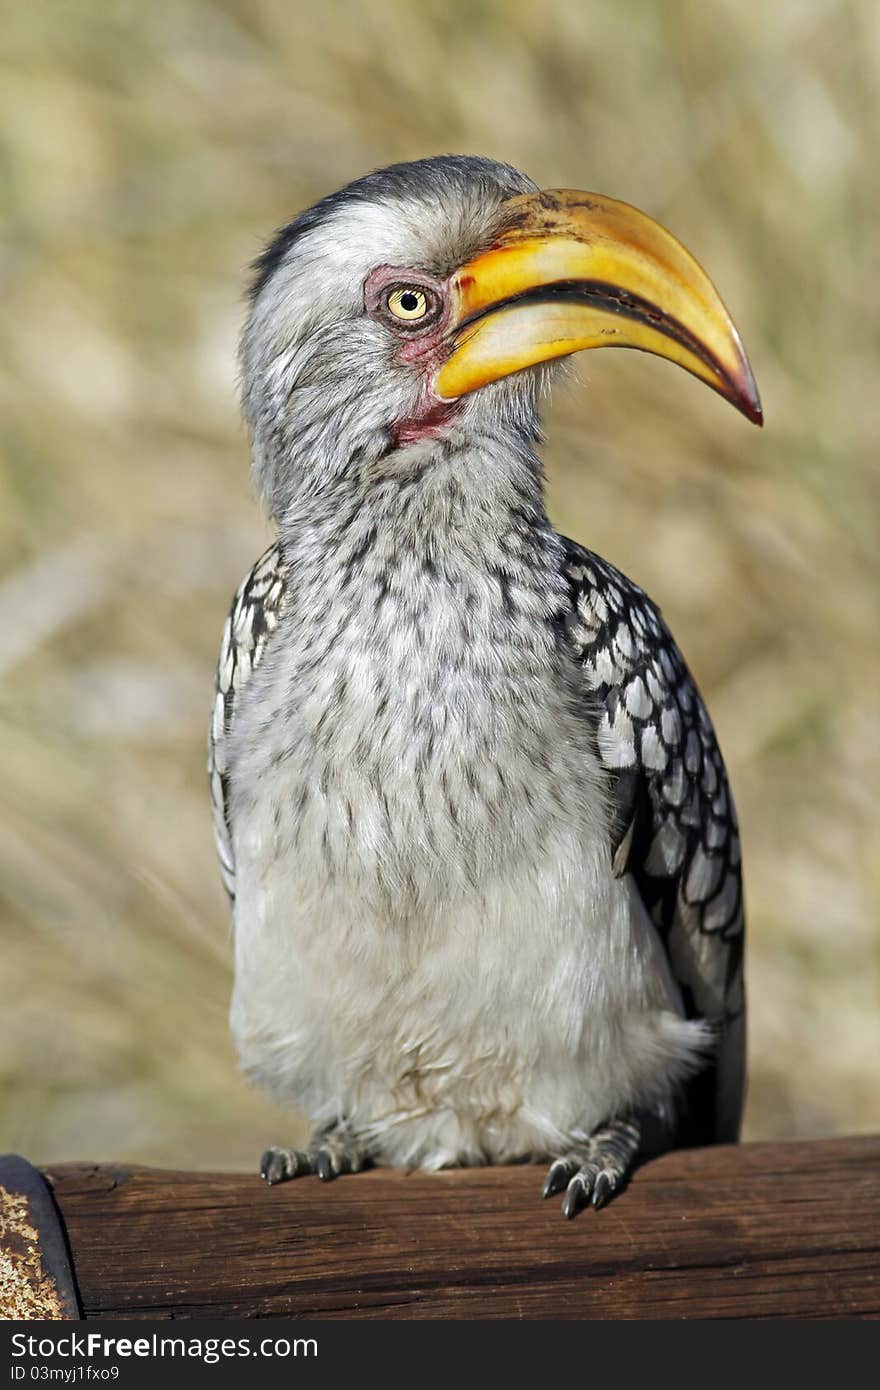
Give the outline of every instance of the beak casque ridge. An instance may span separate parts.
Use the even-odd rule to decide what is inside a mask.
[[[453,313],[450,329],[451,353],[437,373],[435,388],[441,398],[453,399],[518,370],[582,350],[606,346],[631,347],[667,358],[703,380],[756,424],[762,424],[762,410],[755,380],[738,332],[715,287],[692,255],[666,229],[630,205],[596,194],[570,190],[551,190],[510,199],[508,223],[497,244],[461,268],[452,279]]]

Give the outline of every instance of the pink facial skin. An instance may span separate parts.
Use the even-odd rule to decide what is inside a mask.
[[[404,444],[438,436],[460,411],[461,402],[443,400],[433,391],[433,379],[446,354],[446,335],[451,316],[447,281],[405,267],[382,265],[371,271],[364,285],[364,304],[366,313],[391,331],[398,340],[397,361],[421,370],[422,384],[418,404],[413,414],[394,423],[393,430],[395,442]],[[396,285],[423,289],[433,304],[425,320],[411,323],[396,319],[386,308],[387,293]]]

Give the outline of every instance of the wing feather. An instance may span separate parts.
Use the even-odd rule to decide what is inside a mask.
[[[235,899],[235,867],[232,835],[228,815],[228,745],[238,699],[245,685],[262,658],[283,611],[287,592],[287,573],[280,545],[276,540],[263,554],[239,586],[224,628],[215,681],[214,700],[209,731],[208,766],[215,837],[223,881],[231,900]]]
[[[611,775],[614,800],[613,865],[615,874],[631,873],[663,941],[688,1014],[707,1019],[714,1027],[718,1043],[713,1063],[693,1081],[683,1107],[683,1142],[733,1141],[738,1135],[744,1088],[745,1003],[743,989],[744,918],[739,837],[735,810],[718,742],[697,687],[656,605],[634,584],[600,557],[566,540],[566,573],[572,599],[567,631],[593,701],[598,702],[597,744],[601,760]]]

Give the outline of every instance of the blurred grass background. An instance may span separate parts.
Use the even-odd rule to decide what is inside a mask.
[[[227,911],[214,861],[204,771],[205,727],[216,648],[230,594],[269,533],[249,494],[246,438],[238,419],[234,362],[245,267],[273,228],[315,198],[375,165],[449,150],[492,154],[521,166],[541,184],[592,187],[636,203],[672,227],[711,271],[744,334],[765,402],[763,436],[680,371],[634,354],[588,354],[548,409],[550,504],[556,522],[627,570],[659,600],[705,691],[730,765],[744,833],[750,918],[751,1085],[746,1134],[761,1137],[880,1130],[880,1000],[878,434],[880,7],[871,0],[649,0],[490,0],[306,4],[280,0],[160,0],[156,3],[0,3],[0,284],[0,674],[0,1145],[39,1160],[111,1158],[189,1165],[253,1165],[261,1147],[295,1133],[290,1121],[239,1079],[225,1024],[231,968]]]

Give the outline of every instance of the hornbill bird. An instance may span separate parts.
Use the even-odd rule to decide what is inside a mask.
[[[230,1021],[243,1068],[315,1124],[306,1149],[269,1148],[260,1169],[270,1183],[314,1172],[325,1180],[374,1162],[427,1168],[531,1159],[550,1161],[543,1194],[564,1190],[564,1214],[609,1200],[641,1155],[677,1145],[736,1140],[744,1087],[743,909],[737,821],[714,731],[693,680],[654,602],[608,562],[555,532],[544,509],[538,402],[556,360],[585,348],[623,345],[676,361],[760,425],[759,395],[736,329],[707,275],[674,237],[634,207],[594,193],[540,190],[519,171],[485,158],[448,156],[389,166],[326,197],[283,228],[256,263],[241,354],[244,412],[251,432],[255,486],[277,523],[277,538],[239,587],[223,637],[211,731],[210,771],[222,872],[233,903],[235,978]]]

